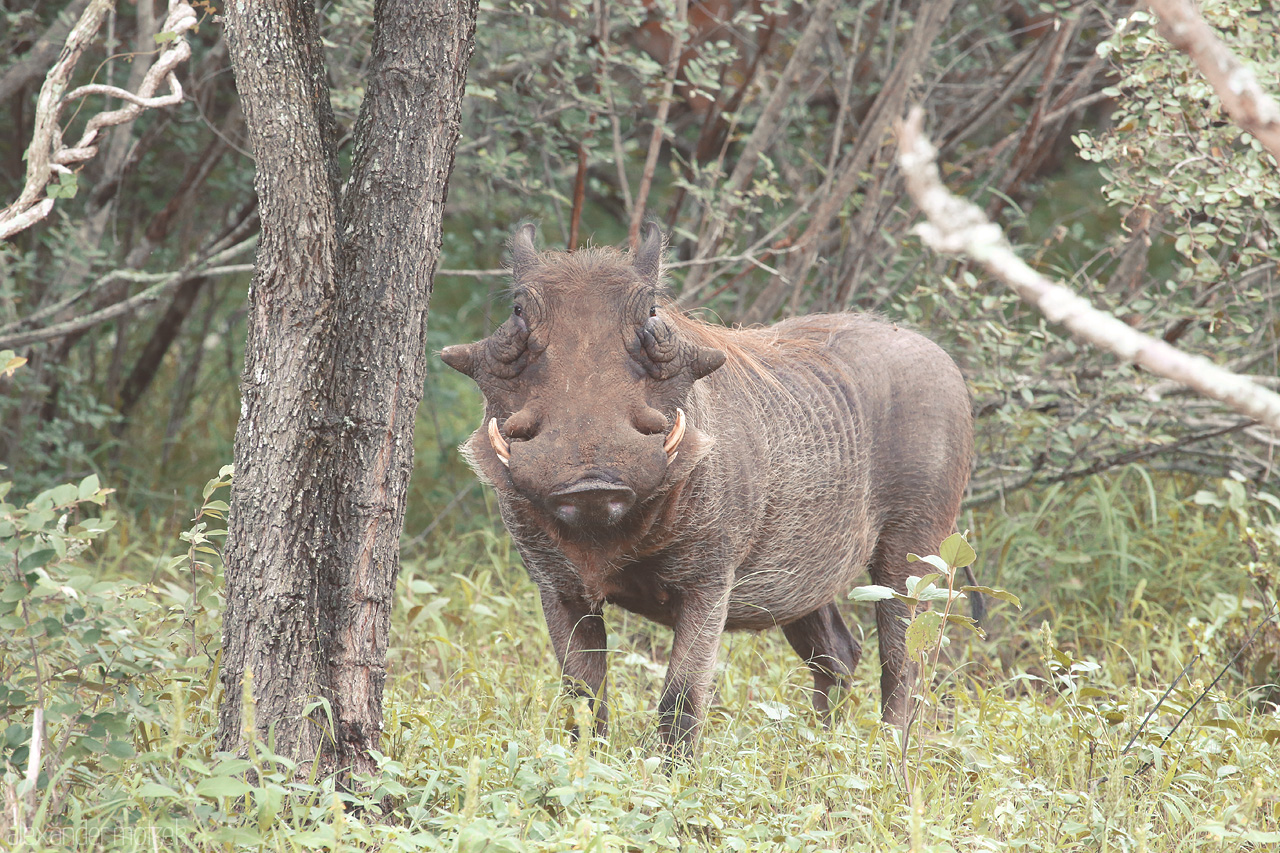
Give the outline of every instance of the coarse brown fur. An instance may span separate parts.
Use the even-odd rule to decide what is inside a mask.
[[[537,254],[530,225],[512,237],[514,315],[487,340],[442,351],[445,362],[477,379],[486,397],[485,421],[463,448],[478,475],[496,489],[503,518],[538,588],[553,645],[570,688],[595,700],[599,731],[606,727],[604,604],[620,606],[674,628],[674,644],[659,710],[663,737],[672,747],[692,747],[703,718],[722,631],[779,627],[814,673],[814,706],[827,719],[831,690],[848,680],[862,653],[834,604],[868,570],[872,582],[901,590],[910,572],[907,553],[932,554],[953,526],[969,473],[972,425],[968,393],[959,371],[946,353],[922,336],[868,315],[844,314],[799,317],[762,329],[726,329],[685,316],[664,299],[660,283],[662,233],[652,225],[632,257],[610,248]],[[877,603],[883,714],[889,722],[903,723],[915,675],[905,656],[905,607],[891,599]],[[496,419],[505,456],[500,457],[486,429]],[[676,410],[684,412],[684,437],[676,434]]]

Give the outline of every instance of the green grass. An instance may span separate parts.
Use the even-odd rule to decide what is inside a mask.
[[[338,795],[324,780],[299,780],[261,744],[248,763],[213,754],[211,736],[216,714],[208,662],[152,674],[156,712],[133,725],[133,754],[90,756],[61,780],[70,796],[41,814],[24,813],[25,839],[9,821],[3,839],[17,849],[270,849],[506,851],[617,850],[1263,850],[1280,843],[1280,721],[1250,703],[1250,675],[1275,669],[1235,666],[1175,731],[1174,724],[1225,664],[1256,615],[1248,572],[1277,571],[1265,553],[1256,559],[1240,538],[1247,523],[1264,533],[1270,507],[1222,486],[1213,502],[1191,485],[1134,471],[1092,479],[965,518],[978,549],[981,581],[1016,592],[1025,608],[994,607],[986,641],[955,634],[933,676],[905,757],[897,730],[882,726],[871,605],[847,602],[844,612],[867,630],[864,661],[830,731],[822,729],[809,705],[807,672],[778,633],[728,635],[698,758],[664,772],[654,717],[671,632],[609,609],[611,730],[608,740],[572,742],[564,724],[585,709],[564,699],[535,594],[505,533],[476,521],[484,505],[472,501],[463,534],[436,533],[407,559],[398,588],[389,661],[382,773],[367,796]],[[174,632],[175,643],[216,637],[217,624],[207,619]],[[1203,655],[1141,730],[1142,719],[1196,654]],[[253,764],[260,778],[250,786],[242,772]],[[116,561],[139,559],[136,544]]]

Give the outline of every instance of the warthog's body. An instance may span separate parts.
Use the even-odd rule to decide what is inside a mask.
[[[878,319],[852,314],[805,316],[764,329],[732,331],[683,317],[663,303],[657,287],[662,235],[651,228],[634,260],[609,248],[568,254],[534,254],[531,229],[521,229],[512,243],[518,315],[484,343],[446,349],[444,360],[478,379],[486,396],[485,424],[464,447],[479,475],[495,487],[506,523],[539,590],[553,644],[569,682],[596,699],[600,728],[606,720],[604,603],[615,604],[674,628],[675,642],[659,712],[668,743],[691,743],[703,716],[722,630],[780,628],[815,673],[815,706],[826,716],[829,691],[852,673],[861,651],[833,604],[869,569],[872,582],[900,589],[910,572],[906,554],[933,554],[953,526],[969,471],[972,414],[963,378],[950,358],[926,338]],[[885,719],[901,723],[913,679],[904,655],[904,609],[896,600],[877,603]]]

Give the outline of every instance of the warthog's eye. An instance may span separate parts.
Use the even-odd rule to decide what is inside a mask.
[[[649,317],[657,317],[657,310],[656,305],[650,308],[649,313]]]

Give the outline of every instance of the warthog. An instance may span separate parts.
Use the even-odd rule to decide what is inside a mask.
[[[804,316],[759,329],[726,329],[685,316],[666,296],[660,280],[664,241],[659,227],[649,224],[634,255],[600,247],[568,253],[535,251],[533,225],[523,225],[508,243],[514,283],[512,315],[487,339],[442,350],[443,361],[477,381],[485,397],[484,423],[461,448],[478,475],[496,490],[502,516],[539,591],[550,637],[569,689],[593,701],[598,733],[606,731],[606,632],[601,610],[609,602],[673,628],[674,642],[659,708],[662,737],[669,747],[692,747],[699,732],[723,630],[780,628],[814,675],[814,708],[829,721],[831,692],[850,678],[862,651],[834,604],[867,569],[873,582],[901,590],[910,572],[907,553],[934,554],[953,526],[969,473],[972,439],[971,407],[961,372],[941,349],[923,336],[870,316],[850,314]],[[883,718],[900,725],[906,717],[915,674],[905,654],[905,605],[890,599],[877,603]]]

